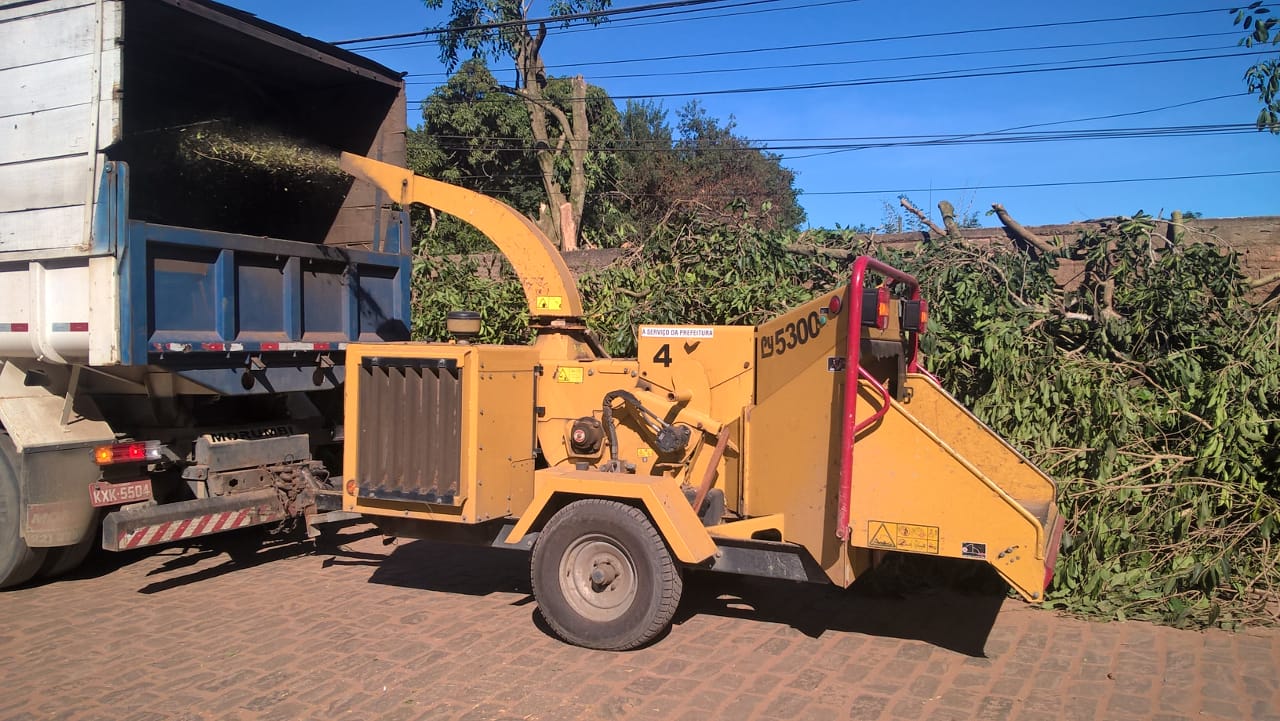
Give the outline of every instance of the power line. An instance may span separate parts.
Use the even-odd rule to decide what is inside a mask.
[[[1230,8],[1221,8],[1208,10],[1159,13],[1017,25],[1001,26],[887,36],[815,43],[807,43],[759,48],[716,51],[659,56],[646,58],[595,61],[548,66],[548,68],[597,66],[603,65],[732,56],[736,55],[856,45],[883,42],[951,37],[998,32],[1045,29],[1055,27],[1065,27],[1156,19],[1227,12]],[[426,44],[430,41],[415,41],[407,43],[360,48],[358,52],[365,52],[416,46]],[[444,31],[431,31],[437,34]]]
[[[577,27],[548,31],[549,35],[560,36],[588,32],[635,28],[676,23],[683,23],[750,15],[799,10],[807,10],[835,5],[851,4],[863,0],[828,0],[824,2],[815,2],[778,8],[771,8],[719,13],[714,11],[722,8],[699,8],[692,10],[663,13],[658,13],[640,18],[628,18],[616,23],[611,23],[588,27]],[[653,18],[687,13],[710,13],[693,17],[660,20],[649,20]]]
[[[957,139],[997,135],[1022,130],[1059,125],[1138,116],[1155,112],[1161,112],[1229,98],[1245,96],[1249,93],[1233,93],[1187,101],[1148,109],[1081,118],[1053,121],[1015,126],[992,131],[952,136]],[[849,148],[795,156],[788,156],[787,160],[792,161],[843,153],[859,148]]]
[[[891,57],[759,66],[660,72],[634,73],[607,75],[593,75],[591,80],[622,79],[645,77],[667,77],[714,74],[854,65],[887,62],[1000,54],[1121,45],[1141,44],[1177,40],[1206,38],[1239,35],[1234,32],[1205,33],[1166,37],[1034,46],[898,56]],[[450,73],[411,73],[404,77],[450,77]],[[433,81],[407,81],[406,85],[439,85]],[[1161,52],[1190,52],[1190,50],[1170,50]]]
[[[1190,62],[1239,57],[1254,57],[1271,53],[1266,50],[1253,50],[1245,52],[1232,52],[1180,58],[1164,58],[1152,60],[1096,63],[1104,58],[1089,58],[1068,62],[1096,64],[1070,64],[1057,67],[996,66],[944,71],[926,75],[902,75],[783,85],[697,90],[660,93],[617,95],[608,96],[613,101],[763,93],[834,89],[964,79],[1012,76],[1086,70],[1107,69]],[[434,101],[448,104],[498,102],[498,101],[483,99],[442,99]],[[414,104],[421,104],[429,99],[408,101]],[[1126,57],[1147,56],[1151,53],[1142,53]],[[581,99],[574,97],[568,101]]]
[[[913,138],[932,137],[960,138],[992,135],[1036,128],[1129,117],[1159,112],[1236,97],[1245,97],[1250,93],[1240,92],[1190,100],[1146,109],[1020,125],[996,130],[960,134],[952,133],[930,135],[896,136]],[[472,140],[525,141],[526,137],[510,136],[443,134],[434,134],[430,137],[457,140]],[[843,137],[783,137],[771,138],[743,139],[753,142],[796,141],[813,140],[853,140],[857,138]]]
[[[951,192],[975,190],[1018,189],[1136,183],[1247,177],[1280,174],[1280,170],[1263,170],[1226,173],[1213,173],[1173,176],[1066,181],[992,185],[978,185],[925,188],[911,188],[892,190],[868,190],[822,191],[817,192],[801,191],[802,195],[828,196],[837,195],[861,195],[898,193]]]
[[[615,100],[638,100],[643,99],[689,97],[710,95],[750,94],[807,90],[845,88],[904,83],[914,83],[941,80],[968,79],[1085,70],[1104,69],[1220,59],[1234,57],[1251,57],[1270,53],[1264,51],[1242,53],[1238,52],[1189,57],[1139,61],[1113,62],[1088,65],[1066,65],[1058,67],[1013,69],[976,69],[961,71],[946,71],[929,75],[909,77],[905,76],[772,86],[719,89],[647,94],[620,95],[610,96]],[[1087,58],[1082,62],[1093,62]]]
[[[1170,182],[1194,180],[1253,177],[1280,174],[1280,169],[1267,170],[1195,174],[1172,176],[1121,178],[982,185],[967,185],[948,187],[891,188],[825,191],[798,191],[799,196],[895,195],[909,193],[948,192],[958,192],[982,190],[997,190],[1087,186],[1155,182]],[[736,194],[698,194],[698,198],[734,199],[745,196],[750,197],[772,196],[776,194],[767,190],[752,193]],[[658,198],[671,196],[655,193],[627,193],[628,197],[651,197]],[[586,194],[590,197],[616,196],[616,191],[594,191]],[[511,197],[516,193],[500,190],[483,190],[486,194]]]
[[[677,144],[672,146],[646,147],[642,145],[621,145],[617,147],[587,146],[590,151],[627,153],[677,153],[764,152],[839,148],[851,150],[894,147],[1055,142],[1100,139],[1126,139],[1247,133],[1257,132],[1254,123],[1222,123],[1197,125],[1091,129],[1014,133],[1000,131],[967,135],[924,135],[755,139],[732,145],[711,145]],[[502,138],[462,135],[438,135],[433,137],[446,140],[517,141],[521,144],[458,145],[440,148],[443,152],[472,151],[533,151],[538,146],[526,144],[527,138]],[[420,149],[433,147],[419,143],[411,143],[410,147]],[[574,147],[574,140],[565,140],[568,147]],[[775,143],[803,143],[789,145]]]
[[[675,0],[670,2],[655,3],[619,8],[608,8],[596,11],[568,13],[537,18],[523,18],[516,20],[481,23],[463,26],[429,29],[406,33],[399,33],[335,41],[330,43],[338,46],[380,41],[477,31],[501,29],[547,23],[565,23],[583,20],[597,20],[616,15],[625,15],[637,13],[718,3],[725,0]],[[725,4],[720,8],[739,7],[774,3],[782,0],[746,0],[748,1]],[[417,45],[427,41],[417,41]]]

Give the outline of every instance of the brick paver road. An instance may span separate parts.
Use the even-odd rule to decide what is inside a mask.
[[[1186,632],[1139,623],[1098,624],[1058,617],[997,597],[938,590],[903,597],[716,576],[691,579],[673,630],[653,646],[629,653],[593,652],[564,645],[550,637],[529,595],[526,556],[513,552],[356,537],[352,528],[343,552],[312,553],[296,542],[258,548],[253,537],[215,539],[196,546],[97,559],[77,577],[0,594],[0,719],[208,720],[237,719],[680,719],[984,719],[1161,719],[1280,719],[1280,632],[1272,630],[1235,634]]]

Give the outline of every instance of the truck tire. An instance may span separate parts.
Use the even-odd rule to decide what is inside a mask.
[[[30,548],[20,534],[20,515],[22,509],[16,459],[17,454],[7,434],[0,434],[0,588],[6,588],[27,582],[40,568],[47,554],[43,548]]]
[[[601,499],[586,499],[569,504],[553,516],[539,535],[532,552],[531,567],[532,590],[541,614],[556,634],[569,643],[598,650],[628,650],[649,642],[669,626],[683,592],[681,574],[664,541],[641,510],[616,501]]]
[[[80,566],[91,551],[99,537],[100,528],[95,519],[85,537],[75,544],[70,546],[47,548],[44,560],[36,574],[41,578],[55,578],[71,571]]]

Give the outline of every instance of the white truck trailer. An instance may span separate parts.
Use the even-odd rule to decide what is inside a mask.
[[[212,155],[191,142],[231,130],[235,142],[287,137],[298,146],[348,151],[404,165],[405,103],[402,76],[369,60],[207,0],[22,0],[0,3],[0,588],[73,569],[98,540],[110,551],[140,547],[290,518],[308,511],[340,449],[342,357],[347,341],[402,340],[408,337],[410,255],[407,220],[372,187],[340,174],[295,172],[286,160],[275,165]]]

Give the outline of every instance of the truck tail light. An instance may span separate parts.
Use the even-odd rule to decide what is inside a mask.
[[[132,442],[101,446],[94,449],[94,460],[99,465],[156,461],[162,458],[160,441],[147,441],[145,442]]]
[[[926,331],[928,319],[928,302],[923,300],[903,300],[900,317],[901,321],[901,326],[904,331],[911,331],[922,334]]]
[[[865,289],[863,297],[862,324],[869,327],[874,327],[880,330],[885,330],[888,325],[890,296],[888,287],[880,286],[876,288]]]

